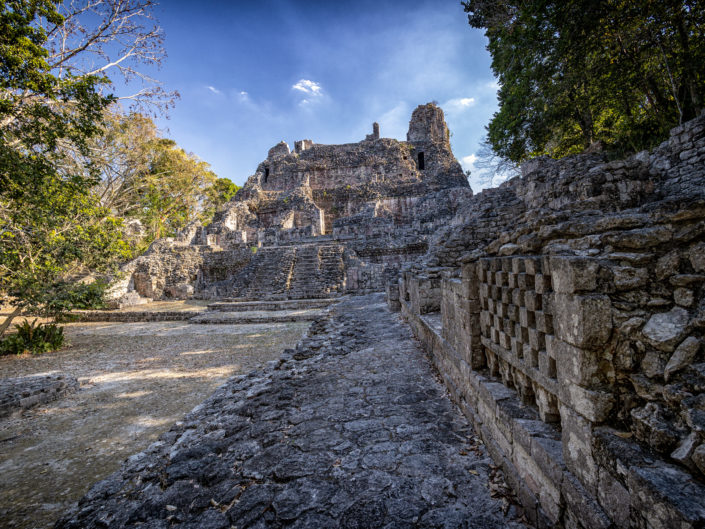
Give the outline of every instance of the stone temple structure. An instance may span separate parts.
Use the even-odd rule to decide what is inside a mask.
[[[342,145],[318,145],[309,140],[296,141],[293,152],[284,141],[273,147],[243,188],[208,227],[193,226],[176,238],[157,240],[146,254],[127,266],[125,279],[115,292],[126,303],[138,301],[142,298],[269,299],[324,298],[348,292],[382,291],[386,278],[394,274],[401,264],[426,253],[430,235],[450,220],[460,204],[472,196],[466,177],[451,151],[448,131],[442,110],[433,103],[417,107],[412,116],[406,142],[380,137],[378,124],[374,124],[373,133],[358,143]]]
[[[380,138],[378,127],[361,143],[346,145],[317,145],[304,139],[291,152],[285,142],[275,146],[242,190],[209,227],[194,227],[174,240],[157,241],[146,255],[128,265],[126,279],[117,291],[125,302],[148,298],[179,297],[267,299],[306,299],[385,290],[389,307],[402,314],[433,361],[454,400],[473,425],[521,503],[527,520],[538,527],[676,529],[705,527],[705,173],[705,116],[681,125],[657,149],[615,161],[602,154],[586,154],[559,160],[539,158],[524,165],[521,176],[474,196],[451,150],[441,109],[429,103],[414,110],[406,142]]]

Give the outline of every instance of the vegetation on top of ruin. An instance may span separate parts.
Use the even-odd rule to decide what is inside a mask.
[[[488,125],[488,139],[495,153],[508,160],[519,162],[538,155],[560,157],[589,150],[609,150],[621,155],[654,147],[667,138],[670,129],[702,113],[705,88],[705,10],[701,0],[613,0],[598,2],[587,0],[552,1],[469,0],[463,2],[471,26],[485,30],[494,72],[499,82],[499,110]]]

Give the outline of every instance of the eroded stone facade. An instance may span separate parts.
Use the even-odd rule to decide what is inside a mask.
[[[430,236],[454,215],[458,207],[473,195],[466,178],[450,149],[448,130],[441,109],[432,103],[418,107],[413,113],[406,142],[381,137],[376,123],[370,136],[358,143],[341,145],[320,145],[308,140],[296,141],[293,153],[284,141],[274,146],[234,199],[207,227],[193,226],[176,238],[156,241],[146,254],[125,267],[125,278],[115,289],[115,297],[122,297],[122,303],[133,303],[142,298],[210,298],[277,299],[317,298],[351,292],[358,293],[383,290],[387,278],[395,275],[401,265],[426,253]]]
[[[452,224],[435,236],[422,264],[409,265],[386,289],[390,308],[401,310],[433,358],[453,396],[480,432],[495,461],[502,466],[531,520],[539,526],[667,528],[702,527],[705,522],[705,287],[705,117],[674,129],[670,139],[651,153],[643,152],[625,160],[611,161],[600,155],[584,155],[561,160],[537,159],[524,166],[522,176],[473,197],[460,208]]]

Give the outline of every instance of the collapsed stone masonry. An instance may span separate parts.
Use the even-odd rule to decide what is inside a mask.
[[[422,261],[404,266],[399,277],[391,280],[386,291],[391,309],[401,311],[432,358],[454,398],[477,428],[494,460],[503,468],[529,519],[539,527],[602,528],[705,528],[705,173],[705,120],[704,116],[672,130],[671,138],[652,152],[643,152],[624,160],[610,161],[603,155],[582,155],[559,160],[537,159],[522,167],[522,176],[473,196],[460,207],[452,223],[434,236]]]
[[[146,254],[125,266],[124,280],[113,290],[119,304],[135,303],[145,299],[184,298],[293,299],[330,297],[348,292],[383,291],[387,277],[393,276],[402,264],[426,254],[430,236],[451,219],[459,206],[473,195],[466,178],[452,152],[442,110],[434,104],[420,105],[413,113],[406,142],[381,137],[376,122],[372,134],[358,144],[320,145],[308,140],[296,141],[293,153],[284,141],[274,146],[234,199],[206,227],[194,225],[175,238],[157,240]]]

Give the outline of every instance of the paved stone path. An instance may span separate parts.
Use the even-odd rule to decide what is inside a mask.
[[[129,459],[120,471],[94,486],[74,511],[59,522],[57,528],[139,527],[144,528],[357,528],[519,528],[524,526],[502,514],[503,502],[490,496],[491,462],[463,416],[445,396],[444,388],[434,377],[427,359],[416,345],[407,326],[385,308],[381,294],[347,299],[331,311],[331,319],[314,322],[307,338],[264,370],[231,380],[146,451]]]

